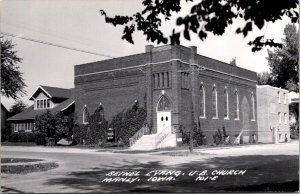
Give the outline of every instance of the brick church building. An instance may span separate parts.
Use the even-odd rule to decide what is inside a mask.
[[[231,140],[240,134],[244,142],[257,134],[257,126],[256,93],[257,76],[256,72],[251,71],[197,54],[196,47],[173,46],[169,45],[154,47],[147,44],[145,53],[138,54],[90,63],[75,66],[75,112],[77,123],[87,123],[86,116],[100,106],[103,107],[105,118],[110,121],[114,115],[129,107],[137,100],[141,106],[145,106],[147,113],[147,122],[150,127],[152,141],[157,143],[151,147],[162,147],[162,145],[176,146],[176,141],[178,136],[179,127],[190,129],[194,123],[200,123],[201,129],[207,138],[208,143],[213,143],[213,134],[224,126]],[[168,141],[163,143],[162,133]],[[145,135],[136,142],[143,141]],[[158,137],[162,141],[157,142]]]

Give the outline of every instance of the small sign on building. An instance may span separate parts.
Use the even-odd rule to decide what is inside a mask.
[[[115,142],[115,130],[112,128],[108,128],[107,133],[107,142]]]

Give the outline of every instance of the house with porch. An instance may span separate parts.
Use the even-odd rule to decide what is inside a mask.
[[[25,132],[32,132],[35,125],[34,121],[36,116],[45,113],[49,110],[52,114],[60,111],[64,113],[65,115],[69,115],[73,114],[75,107],[74,94],[73,89],[60,88],[56,87],[43,86],[39,86],[32,96],[30,98],[31,102],[32,100],[34,104],[20,113],[13,116],[6,120],[11,124],[12,133]]]

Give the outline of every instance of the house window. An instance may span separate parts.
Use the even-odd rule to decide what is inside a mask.
[[[280,103],[280,91],[277,92],[278,98],[278,103]]]
[[[36,100],[36,109],[43,109],[50,108],[50,99],[40,99]]]
[[[88,119],[89,115],[88,108],[85,106],[83,110],[83,124],[88,124]]]
[[[278,122],[280,125],[282,120],[281,119],[281,112],[278,112]]]
[[[288,120],[287,113],[284,113],[284,124],[287,124]]]
[[[235,102],[234,100],[235,104],[234,102],[235,110],[235,118],[234,116],[235,120],[239,120],[239,100],[238,91],[235,91],[234,95],[235,97]]]
[[[214,86],[212,93],[212,106],[213,118],[217,119],[218,117],[218,106],[217,95],[217,91],[215,87]]]
[[[17,127],[16,125],[18,124],[12,123],[12,128],[14,132],[18,132]]]
[[[283,93],[284,103],[285,105],[287,102],[287,97],[286,93]]]
[[[255,101],[253,93],[251,93],[251,111],[252,115],[251,113],[252,117],[252,120],[255,121]]]
[[[200,103],[199,101],[200,107],[200,116],[201,118],[205,118],[205,90],[203,85],[201,85],[200,90],[200,99],[199,97]]]
[[[152,76],[153,82],[153,87],[156,89],[169,88],[170,86],[171,81],[170,78],[170,73],[168,72],[162,72],[158,73],[154,73]]]
[[[224,119],[229,119],[229,113],[228,98],[228,92],[226,87],[224,90]]]

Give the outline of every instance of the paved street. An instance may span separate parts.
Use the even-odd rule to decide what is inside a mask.
[[[1,157],[20,157],[44,159],[50,161],[54,161],[60,164],[58,168],[44,172],[38,172],[25,175],[18,175],[2,174],[1,188],[2,192],[104,192],[108,193],[123,192],[210,192],[261,191],[291,191],[298,190],[299,171],[298,160],[299,154],[298,141],[287,144],[278,144],[239,146],[227,148],[209,149],[205,150],[203,149],[197,150],[197,154],[188,156],[174,156],[166,155],[170,152],[136,153],[114,153],[107,151],[92,149],[35,147],[5,146],[1,148]],[[108,178],[124,177],[119,174],[115,176],[104,176],[112,171],[119,172],[126,172],[139,171],[138,181],[130,183],[126,182],[107,182]],[[169,170],[171,180],[161,179],[157,182],[156,177],[165,177],[161,174],[156,176],[154,170]],[[203,178],[210,177],[206,180],[200,180],[199,175],[192,176],[187,174],[195,172],[202,172],[207,169],[207,173],[200,176]],[[240,170],[240,175],[230,175],[230,170]],[[130,180],[138,177],[129,175]],[[180,176],[171,173],[176,171]],[[220,175],[222,171],[228,175]]]

